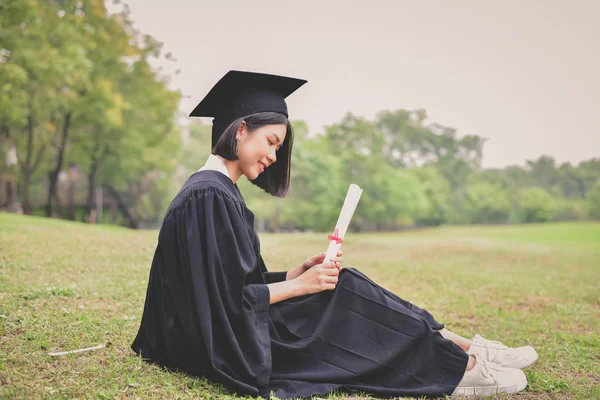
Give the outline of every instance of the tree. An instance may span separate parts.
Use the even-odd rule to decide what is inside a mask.
[[[93,63],[90,81],[94,83],[87,86],[74,115],[77,133],[72,142],[71,160],[81,166],[87,175],[88,191],[84,217],[90,214],[95,205],[98,172],[102,167],[108,156],[116,152],[121,140],[128,134],[124,113],[133,106],[125,99],[122,86],[130,77],[130,61],[141,53],[137,43],[132,36],[132,24],[126,13],[108,14],[103,3],[94,2],[89,4],[86,14],[86,41],[89,45],[89,56]]]
[[[556,203],[552,196],[542,188],[536,187],[529,188],[521,189],[518,193],[518,202],[521,222],[546,222],[552,220],[556,211]]]
[[[536,160],[527,160],[526,165],[528,170],[533,179],[536,183],[536,185],[544,189],[548,192],[554,195],[560,195],[561,193],[559,182],[560,182],[560,177],[554,158],[546,155],[542,155]]]
[[[180,163],[183,168],[181,174],[186,178],[203,166],[207,158],[211,153],[212,125],[204,123],[201,119],[192,119],[189,124],[186,131],[187,132],[182,141],[181,158]]]
[[[297,227],[304,229],[313,229],[326,232],[333,230],[346,194],[349,184],[344,177],[344,168],[340,158],[327,154],[328,148],[322,137],[309,139],[307,134],[308,129],[304,123],[294,122],[295,137],[292,158],[292,168],[290,198],[285,200],[284,217],[286,221],[295,221]]]
[[[511,165],[506,167],[501,170],[501,174],[503,178],[511,188],[516,189],[520,189],[537,185],[536,184],[535,179],[531,175],[528,170],[518,165]]]
[[[56,2],[39,2],[31,0],[5,3],[0,22],[2,29],[0,51],[3,55],[3,98],[9,97],[15,101],[10,106],[11,111],[3,113],[3,118],[15,133],[25,133],[14,135],[18,153],[20,168],[23,177],[21,186],[23,210],[30,214],[29,186],[32,175],[39,166],[50,144],[62,127],[63,131],[68,127],[70,117],[61,118],[61,110],[77,97],[77,89],[86,78],[89,70],[89,64],[75,31],[75,25],[69,21],[65,23],[58,23],[57,18],[61,18]],[[59,2],[71,7],[76,2]]]
[[[327,128],[327,132],[320,144],[320,148],[326,151],[327,156],[334,155],[338,158],[344,171],[345,194],[349,183],[356,183],[364,189],[360,204],[355,213],[353,220],[353,226],[359,230],[380,229],[396,229],[403,226],[410,226],[428,207],[427,198],[416,177],[385,162],[386,158],[387,147],[384,131],[375,124],[348,114],[340,124],[335,124]]]
[[[467,192],[471,203],[470,207],[471,223],[505,223],[509,222],[510,214],[512,210],[512,203],[508,191],[501,185],[497,183],[493,183],[486,181],[471,183],[467,188]]]
[[[144,36],[139,58],[134,62],[119,82],[119,89],[128,107],[123,112],[123,134],[110,149],[104,163],[98,173],[103,184],[116,199],[131,228],[137,226],[138,222],[135,209],[148,184],[141,183],[154,175],[153,184],[165,188],[164,191],[153,191],[161,196],[151,198],[156,208],[152,220],[158,219],[165,208],[169,195],[174,194],[173,181],[170,179],[178,164],[181,138],[175,123],[180,93],[167,88],[168,81],[150,67],[149,58],[160,56],[161,44],[148,36]],[[160,174],[153,174],[152,171],[160,171]]]
[[[432,166],[427,166],[410,169],[410,171],[419,181],[423,187],[424,193],[427,199],[428,208],[419,216],[417,220],[420,224],[437,226],[447,222],[450,204],[449,203],[452,195],[450,185],[448,182],[436,168]]]
[[[130,21],[122,14],[109,15],[102,0],[87,0],[83,1],[63,1],[56,3],[57,15],[61,16],[57,23],[73,26],[73,32],[64,39],[70,43],[75,36],[89,63],[88,78],[80,82],[78,87],[70,88],[77,96],[65,104],[61,113],[64,120],[60,140],[57,145],[55,167],[49,172],[49,186],[46,209],[47,216],[52,215],[52,199],[56,197],[57,179],[67,156],[67,149],[76,145],[76,155],[70,157],[75,164],[85,165],[88,173],[88,186],[87,215],[92,207],[95,199],[95,174],[108,149],[100,143],[114,142],[115,136],[123,133],[118,131],[122,126],[122,111],[125,106],[122,95],[118,92],[119,81],[127,71],[127,64],[123,58],[135,56],[137,49],[129,33],[132,29]],[[84,153],[90,156],[78,157]]]
[[[589,191],[586,199],[588,203],[589,211],[590,216],[595,219],[600,219],[600,181],[598,181],[593,188]]]
[[[110,186],[113,194],[123,201],[120,205],[123,211],[129,206],[126,201],[154,198],[158,189],[165,186],[158,181],[171,182],[165,174],[174,169],[175,161],[171,155],[176,154],[179,140],[174,120],[180,94],[167,88],[168,80],[150,67],[149,58],[161,56],[161,44],[148,35],[139,35],[133,28],[127,11],[112,15],[108,14],[103,0],[55,0],[43,1],[26,0],[3,3],[0,19],[0,76],[3,80],[0,89],[0,125],[4,131],[14,132],[22,175],[22,200],[25,211],[30,212],[29,187],[34,172],[52,155],[54,159],[48,170],[48,188],[46,215],[52,215],[52,205],[57,198],[57,178],[69,159],[69,165],[81,165],[89,177],[87,208],[91,209],[98,175],[103,173],[103,183]],[[118,191],[132,188],[128,196]],[[134,212],[129,212],[132,226]],[[163,174],[152,174],[158,170]]]

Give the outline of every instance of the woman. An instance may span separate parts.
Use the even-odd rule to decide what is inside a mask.
[[[368,393],[379,396],[439,396],[453,394],[483,394],[521,391],[527,384],[521,368],[535,361],[537,355],[531,347],[513,349],[477,336],[471,341],[449,332],[427,312],[382,288],[355,269],[341,267],[341,260],[323,263],[324,253],[311,257],[301,265],[287,272],[268,272],[260,254],[260,243],[254,228],[254,215],[246,206],[235,182],[243,175],[272,195],[283,197],[288,189],[293,138],[285,98],[306,82],[299,79],[230,70],[215,86],[190,115],[213,117],[212,153],[205,166],[189,178],[168,208],[160,233],[152,265],[141,326],[132,347],[136,353],[162,366],[209,378],[240,394],[267,397],[272,393],[281,398],[302,397],[327,393],[333,390]]]

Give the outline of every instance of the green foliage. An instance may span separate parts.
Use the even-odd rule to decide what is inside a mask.
[[[158,220],[173,189],[166,184],[175,170],[180,149],[179,134],[175,121],[180,94],[168,88],[168,77],[162,76],[151,67],[151,59],[161,57],[161,43],[134,30],[126,8],[121,13],[108,14],[103,0],[88,0],[42,1],[26,0],[3,2],[0,22],[0,128],[15,139],[23,182],[21,195],[25,212],[31,212],[29,187],[50,172],[77,165],[86,176],[91,187],[88,197],[88,207],[93,207],[95,187],[107,184],[121,194],[120,198],[133,218]],[[40,195],[32,198],[34,205],[40,205]],[[151,213],[148,207],[157,207]]]
[[[587,198],[589,210],[589,214],[592,218],[596,219],[600,219],[600,179],[591,190],[588,194]]]
[[[512,205],[508,191],[498,184],[483,181],[470,184],[467,188],[467,192],[471,205],[470,211],[472,223],[504,223],[508,222],[512,209]]]
[[[181,153],[181,157],[179,161],[184,170],[182,178],[186,178],[203,166],[206,159],[211,152],[211,139],[212,125],[206,124],[197,119],[191,119],[181,144],[183,147]]]
[[[446,222],[448,218],[449,201],[451,196],[450,184],[445,180],[440,172],[433,166],[412,168],[410,171],[422,185],[427,201],[427,206],[418,217],[417,220],[421,225],[440,225]]]
[[[534,187],[530,188],[526,188],[519,191],[517,200],[518,202],[520,217],[521,222],[529,223],[530,222],[546,222],[552,220],[557,210],[557,206],[556,202],[552,196],[542,188]]]
[[[335,224],[347,190],[349,185],[344,179],[344,166],[340,158],[329,156],[321,147],[319,140],[312,141],[302,135],[306,131],[298,128],[300,123],[294,122],[295,138],[292,156],[292,169],[291,174],[292,184],[289,197],[286,201],[284,212],[285,221],[295,223],[298,228],[325,231],[330,230]]]

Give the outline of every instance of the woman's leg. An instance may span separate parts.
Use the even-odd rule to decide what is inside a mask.
[[[466,352],[468,351],[471,345],[471,340],[467,339],[448,330],[444,328],[438,332],[446,339],[450,340],[453,342]]]
[[[475,365],[476,361],[476,358],[470,355],[469,358],[468,363],[466,367],[466,371],[470,371]]]
[[[446,339],[450,340],[460,347],[460,348],[466,352],[468,351],[471,345],[471,341],[444,328],[438,332]],[[476,361],[474,357],[470,355],[466,370],[466,371],[470,371],[474,366]]]
[[[462,337],[444,328],[438,331],[444,338],[450,340],[466,352],[474,353],[488,361],[492,361],[501,366],[511,368],[524,368],[535,362],[538,358],[537,351],[531,346],[524,346],[516,348],[511,348],[499,342],[489,341],[476,334],[473,341]]]

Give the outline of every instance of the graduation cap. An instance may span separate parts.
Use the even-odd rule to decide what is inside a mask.
[[[285,98],[307,82],[306,80],[282,76],[259,73],[232,70],[223,76],[190,114],[190,117],[213,117],[212,140],[212,147],[216,144],[220,136],[229,125],[237,119],[248,115],[260,112],[277,112],[289,117]]]

